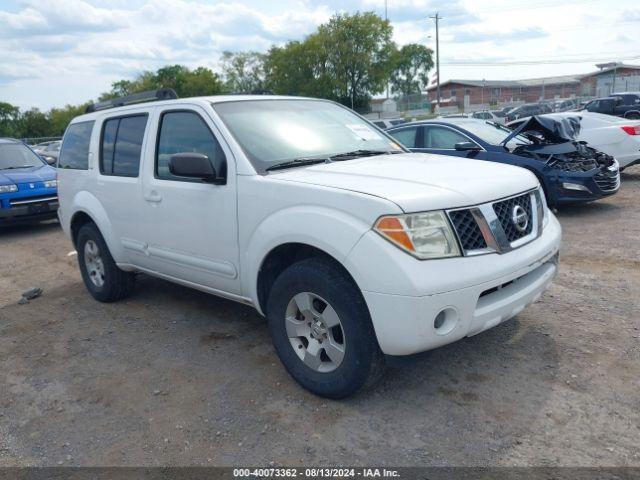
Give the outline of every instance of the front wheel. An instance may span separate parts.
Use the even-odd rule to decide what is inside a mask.
[[[79,266],[83,280],[87,289],[96,300],[103,302],[112,302],[125,298],[131,294],[134,287],[135,275],[131,272],[126,272],[118,268],[109,251],[106,243],[96,225],[91,222],[81,227],[78,233],[76,243]]]
[[[276,279],[270,292],[267,304],[267,314],[270,333],[278,355],[288,372],[300,385],[319,396],[336,399],[346,397],[354,393],[366,383],[378,377],[382,369],[382,355],[379,349],[368,310],[361,293],[351,278],[332,261],[321,258],[309,258],[296,263],[288,268]]]

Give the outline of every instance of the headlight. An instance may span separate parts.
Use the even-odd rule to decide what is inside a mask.
[[[17,185],[13,184],[9,185],[0,185],[0,193],[5,193],[16,192],[18,189]]]
[[[55,180],[44,181],[44,187],[47,188],[57,188],[58,184],[58,182],[59,181]]]
[[[547,205],[545,193],[541,185],[538,188],[537,196],[542,205],[542,214],[543,216],[542,221],[542,225],[544,229],[547,225],[550,217],[550,212]]]
[[[445,213],[441,211],[433,211],[413,214],[386,216],[379,218],[373,229],[395,245],[420,259],[429,259],[461,256],[456,240]]]

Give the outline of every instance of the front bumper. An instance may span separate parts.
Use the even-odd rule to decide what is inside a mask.
[[[56,194],[39,199],[35,199],[28,203],[11,204],[6,201],[6,208],[0,208],[0,224],[16,223],[21,222],[37,221],[56,218],[58,206],[58,200]]]
[[[532,242],[508,253],[425,261],[419,261],[400,251],[374,233],[365,235],[349,256],[346,264],[360,286],[369,309],[375,331],[381,350],[387,355],[406,355],[429,350],[484,331],[516,315],[533,302],[549,287],[557,271],[557,261],[562,229],[552,214],[541,236]],[[436,318],[441,311],[444,315],[442,325],[436,329]]]
[[[565,172],[558,175],[558,191],[555,205],[567,204],[571,204],[594,201],[617,193],[621,185],[619,167],[617,160],[615,164],[608,168],[601,168],[595,172],[573,173],[569,174]],[[568,184],[573,186],[567,189]]]

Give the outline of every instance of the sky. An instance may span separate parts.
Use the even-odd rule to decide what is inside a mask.
[[[180,63],[190,67],[205,66],[219,72],[221,52],[249,50],[265,51],[272,45],[303,38],[337,12],[373,11],[384,17],[386,0],[0,0],[0,100],[25,108],[36,107],[42,110],[94,99],[115,81],[166,65]],[[429,18],[437,12],[443,17],[440,23],[441,82],[451,78],[499,80],[583,73],[595,70],[595,63],[613,61],[640,64],[640,2],[635,0],[430,0],[387,0],[388,16],[394,28],[394,40],[399,44],[420,43],[435,49],[435,22]]]

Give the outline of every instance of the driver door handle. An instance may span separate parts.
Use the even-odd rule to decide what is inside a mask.
[[[151,192],[147,194],[146,193],[144,197],[146,201],[153,203],[158,203],[162,201],[162,196],[158,193],[155,191],[151,191]]]

